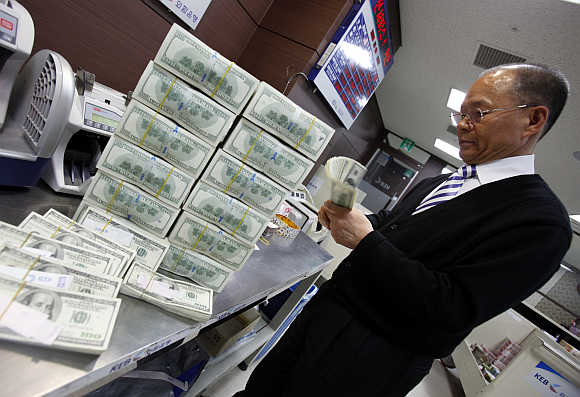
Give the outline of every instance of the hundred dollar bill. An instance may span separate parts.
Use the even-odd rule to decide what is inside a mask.
[[[122,300],[115,298],[108,298],[59,290],[47,287],[39,287],[23,283],[18,280],[0,276],[0,312],[4,313],[0,323],[0,339],[30,344],[43,345],[50,344],[51,348],[67,350],[92,354],[99,354],[107,350],[120,306]],[[44,330],[36,329],[39,325],[53,327],[54,334],[50,341],[43,341],[33,337]]]
[[[179,207],[190,192],[194,182],[194,178],[161,159],[134,145],[123,139],[113,136],[109,141],[103,152],[96,167],[113,176],[131,183],[150,193],[156,198],[175,207]]]
[[[178,219],[168,238],[170,242],[182,248],[199,252],[212,258],[224,265],[233,270],[240,270],[252,253],[253,248],[236,239],[216,226],[187,212],[183,212]]]
[[[53,209],[49,209],[43,217],[50,222],[61,227],[65,230],[76,233],[87,239],[92,240],[110,249],[121,253],[128,258],[124,265],[115,273],[111,272],[109,274],[113,276],[120,277],[124,274],[135,257],[137,248],[128,243],[125,245],[121,244],[124,240],[117,237],[119,235],[111,235],[110,238],[104,237],[102,227],[98,231],[94,231],[78,223],[57,211]]]
[[[215,150],[213,146],[180,127],[174,122],[164,116],[159,114],[137,101],[131,100],[116,130],[115,134],[159,156],[195,178],[199,176]]]
[[[261,82],[255,94],[243,113],[244,117],[260,126],[290,145],[311,159],[316,161],[325,149],[334,134],[334,129],[305,111],[281,93],[264,82]]]
[[[154,271],[156,270],[169,247],[169,241],[161,239],[137,227],[125,220],[115,216],[108,214],[104,211],[90,206],[83,206],[82,210],[77,220],[80,225],[115,240],[120,244],[136,252],[135,261],[140,263],[145,266]]]
[[[221,150],[219,149],[202,176],[201,180],[238,199],[269,217],[279,208],[281,204],[288,194],[288,190]]]
[[[204,255],[172,245],[170,245],[169,249],[162,261],[159,268],[160,269],[188,278],[195,282],[211,289],[215,292],[221,292],[233,273],[233,271],[214,260]]]
[[[269,221],[269,218],[239,201],[218,190],[213,187],[200,181],[195,187],[184,205],[183,209],[201,218],[211,222],[232,234],[235,237],[245,242],[252,246],[262,234]]]
[[[81,268],[94,273],[101,274],[107,274],[108,270],[113,259],[111,256],[75,246],[69,245],[57,240],[43,237],[36,233],[32,232],[25,232],[16,227],[0,221],[0,243],[11,244],[37,255],[45,256],[59,260],[66,264]]]
[[[26,280],[28,284],[46,284],[48,277],[57,281],[53,287],[59,289],[65,289],[69,291],[113,298],[117,296],[122,282],[121,278],[100,274],[94,274],[72,266],[67,265],[59,261],[50,259],[46,257],[40,257],[18,248],[7,245],[0,245],[0,273],[22,279],[26,271],[30,270],[29,274]]]
[[[158,52],[154,61],[200,90],[236,114],[241,112],[258,85],[259,80],[209,47],[177,24],[173,24]]]
[[[98,252],[111,256],[113,258],[107,273],[111,275],[115,275],[126,266],[128,266],[128,261],[132,258],[120,252],[98,243],[91,239],[86,238],[74,232],[65,229],[58,225],[52,223],[35,212],[31,212],[21,223],[19,227],[22,231],[36,233],[41,236],[57,240],[73,246],[80,247],[91,251]]]
[[[152,109],[160,112],[212,145],[216,145],[221,142],[235,119],[236,115],[204,95],[198,92],[161,67],[150,62],[141,77],[132,96]]]
[[[290,189],[293,189],[303,181],[314,166],[313,162],[285,145],[263,130],[250,122],[242,118],[237,124],[223,146],[224,151],[225,151],[246,163],[263,172],[272,179]]]
[[[121,181],[99,170],[93,178],[83,200],[94,204],[94,206],[100,207],[113,214],[115,214],[127,219],[132,223],[160,237],[164,237],[175,220],[179,212],[179,209],[164,203],[131,184]],[[75,220],[80,212],[78,209],[75,215]]]
[[[325,177],[330,181],[331,191],[331,201],[338,205],[349,209],[353,207],[356,198],[357,188],[362,180],[367,171],[366,167],[354,160],[343,156],[329,158],[325,166]]]
[[[120,291],[124,294],[135,297],[160,307],[165,310],[184,316],[197,321],[204,321],[210,318],[212,313],[213,299],[213,290],[195,285],[191,283],[173,279],[158,273],[153,272],[145,267],[136,263],[131,266],[125,278]]]

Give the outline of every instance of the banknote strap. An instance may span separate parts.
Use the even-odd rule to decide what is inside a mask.
[[[204,228],[191,248],[192,252],[194,250],[203,236],[208,227],[209,223],[206,222],[206,224]],[[176,263],[173,269],[173,272],[177,267],[177,266],[184,255],[187,249],[185,248],[183,248],[181,253],[176,261]]]
[[[142,145],[146,139],[151,128],[156,119],[158,113],[159,113],[172,89],[177,80],[177,77],[175,77],[164,96],[157,109],[151,120],[148,125],[142,138],[138,145],[140,147],[142,147]]]
[[[29,232],[23,242],[20,244],[19,248],[25,247],[24,246],[28,241],[32,235],[33,234],[32,230],[31,232]]]
[[[67,231],[69,229],[77,223],[75,221],[71,221],[66,227]]]
[[[99,233],[100,234],[104,233],[107,228],[110,224],[112,220],[112,216],[110,216],[106,223],[104,225],[102,229]]]
[[[39,261],[40,259],[40,254],[31,264],[27,269],[25,273],[22,278],[21,282],[14,294],[9,301],[9,302],[0,315],[0,320],[1,320],[17,297],[22,290],[26,284],[26,279],[28,276],[30,272]]]
[[[165,178],[160,188],[157,193],[156,192],[155,198],[158,198],[166,184],[169,178],[175,169],[175,167],[172,167],[170,171]]]
[[[49,238],[54,239],[52,238],[56,238],[55,237],[61,229],[61,226],[58,226],[57,228],[52,234]]]
[[[234,62],[231,62],[224,74],[220,80],[217,84],[215,88],[210,96],[212,98],[214,97],[222,83],[234,64]]]
[[[239,223],[233,231],[232,230],[232,235],[236,235],[235,234],[238,229],[242,224],[247,214],[248,214],[249,210],[250,207],[247,207]]]
[[[152,270],[151,275],[145,287],[141,293],[139,298],[142,298],[145,293],[149,287],[154,276],[155,276],[155,271],[154,273]]]
[[[238,170],[224,190],[225,193],[227,193],[239,175],[243,169],[245,165],[246,164],[242,163]]]
[[[307,137],[311,130],[316,120],[316,117],[313,117],[313,119],[309,127],[306,132],[300,139],[296,145],[294,147],[296,150],[302,144],[303,140]]]
[[[124,181],[120,181],[108,205],[106,210],[107,212],[111,212],[111,209],[114,202],[124,183]]]
[[[242,161],[244,164],[249,156],[249,155],[260,138],[263,132],[263,131],[261,128],[253,143],[249,148]]]
[[[257,136],[254,142],[250,147],[242,160],[242,164],[232,179],[229,183],[224,190],[225,193],[227,193],[243,169],[245,165],[245,162],[253,149],[258,140],[262,134],[263,130],[260,129],[260,131]]]

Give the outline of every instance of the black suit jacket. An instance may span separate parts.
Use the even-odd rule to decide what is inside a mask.
[[[366,236],[338,268],[328,284],[333,296],[357,318],[388,340],[420,353],[440,357],[449,354],[474,327],[517,304],[543,285],[559,267],[560,262],[570,245],[572,235],[568,215],[561,202],[538,175],[524,175],[486,184],[416,215],[410,216],[423,198],[446,178],[442,176],[421,181],[390,213],[382,212],[369,218],[375,230]]]

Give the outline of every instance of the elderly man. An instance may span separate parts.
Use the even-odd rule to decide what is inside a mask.
[[[557,269],[571,242],[571,230],[566,209],[538,174],[534,173],[534,150],[537,143],[552,127],[562,110],[568,94],[568,83],[561,73],[539,65],[518,64],[501,66],[485,71],[470,88],[459,113],[455,113],[461,156],[465,163],[456,173],[423,180],[389,213],[383,211],[367,218],[360,211],[343,209],[327,201],[318,216],[337,242],[353,250],[272,351],[256,369],[248,383],[244,396],[285,396],[308,395],[348,396],[404,396],[429,372],[433,359],[450,354],[473,328],[519,303],[546,282]]]

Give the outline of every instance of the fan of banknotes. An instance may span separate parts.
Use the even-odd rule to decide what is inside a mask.
[[[331,201],[339,206],[351,209],[353,207],[356,197],[356,191],[367,171],[366,167],[354,160],[346,157],[339,156],[328,159],[325,166],[325,175],[331,185]]]

